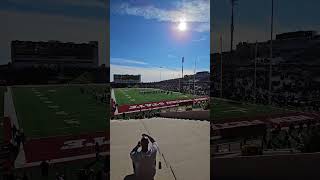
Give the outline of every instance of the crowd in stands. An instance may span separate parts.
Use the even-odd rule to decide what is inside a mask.
[[[318,123],[314,122],[308,122],[306,123],[301,123],[297,125],[291,124],[290,124],[288,128],[282,128],[279,126],[272,128],[268,129],[266,133],[263,137],[263,143],[265,144],[265,148],[268,149],[283,149],[287,148],[290,149],[292,148],[298,150],[302,152],[319,152],[320,150],[320,126]]]
[[[210,88],[210,87],[209,83],[205,82],[199,82],[195,84],[195,86],[194,88],[194,83],[192,82],[185,81],[179,85],[179,82],[176,82],[176,80],[170,80],[170,82],[165,81],[157,83],[156,82],[155,88],[162,89],[162,90],[171,91],[180,92],[188,94],[192,94],[200,96],[209,96]]]
[[[320,82],[315,81],[316,78],[312,76],[312,72],[303,71],[296,68],[288,69],[275,68],[273,72],[272,83],[271,101],[273,105],[284,107],[288,107],[288,106],[305,110],[320,111]],[[269,91],[268,88],[269,82],[268,71],[257,71],[256,82],[256,88],[255,90],[254,75],[254,71],[248,68],[248,69],[230,72],[226,70],[223,76],[223,97],[226,98],[241,101],[253,102],[261,104],[268,104]],[[220,97],[220,75],[215,77],[215,82],[213,86],[213,96]]]
[[[120,115],[115,116],[111,116],[111,119],[143,119],[148,118],[159,117],[159,112],[160,114],[161,110],[152,110],[148,111],[144,111],[131,113],[123,113]]]
[[[64,170],[63,172],[54,168],[54,166],[47,160],[42,161],[39,166],[40,171],[35,173],[33,172],[28,172],[28,170],[22,170],[23,172],[21,175],[21,170],[14,170],[14,159],[11,159],[10,166],[6,167],[3,174],[1,178],[4,180],[30,180],[34,178],[39,179],[45,179],[64,180],[68,179],[73,180],[109,180],[110,162],[110,156],[101,156],[96,147],[96,152],[97,154],[96,159],[92,162],[85,164],[82,169],[72,170]],[[103,166],[99,167],[92,167],[98,163],[103,163]]]
[[[237,138],[229,141],[228,151],[232,152],[237,150],[242,149],[242,147],[246,145],[251,144],[250,142],[255,141],[255,146],[259,147],[265,151],[272,151],[274,152],[284,150],[288,150],[292,152],[300,152],[305,153],[320,152],[320,124],[316,121],[303,121],[305,122],[293,123],[289,124],[285,126],[279,125],[281,124],[275,125],[268,125],[268,128],[265,129],[265,131],[261,131],[259,136],[245,137],[239,136],[237,140]],[[237,149],[233,149],[237,147],[230,145],[236,142],[238,142],[241,147]],[[220,146],[218,142],[215,146],[216,147],[215,151],[220,153]],[[222,141],[224,145],[226,141]],[[235,129],[234,133],[238,132]]]
[[[94,99],[96,99],[97,102],[106,103],[108,103],[110,98],[110,93],[108,89],[103,87],[100,88],[96,87],[86,86],[82,86],[84,87],[80,87],[80,90],[81,94],[87,94],[91,95]]]
[[[16,159],[19,153],[21,145],[24,145],[26,140],[25,133],[24,135],[23,129],[17,129],[15,125],[12,125],[11,130],[11,137],[10,142],[5,145],[7,146],[1,147],[9,150],[9,151],[8,155],[5,158],[4,170],[8,172],[12,170],[14,166],[14,162]]]
[[[109,173],[110,169],[109,162],[109,156],[102,158],[103,162],[104,160],[104,165],[99,168],[95,168],[91,167],[98,162],[91,162],[87,165],[86,165],[81,169],[79,169],[75,171],[66,169],[67,170],[62,171],[55,169],[52,164],[49,163],[49,161],[42,161],[39,166],[39,171],[35,173],[28,172],[28,170],[15,170],[17,171],[12,170],[7,173],[5,173],[2,177],[3,180],[32,180],[33,178],[47,180],[45,179],[60,180],[108,180],[109,178]]]
[[[181,108],[185,110],[186,111],[190,111],[194,109],[200,109],[207,110],[211,107],[209,107],[210,104],[208,100],[206,101],[202,101],[192,105],[187,105],[178,107],[174,107],[161,109],[144,111],[131,113],[123,113],[119,115],[113,116],[111,116],[111,119],[144,119],[149,118],[160,117],[160,113],[163,112],[175,112],[179,111],[179,107],[181,110]],[[114,105],[112,109],[115,110],[116,105]]]

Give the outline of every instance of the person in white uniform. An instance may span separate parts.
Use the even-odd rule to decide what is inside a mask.
[[[144,134],[142,134],[141,142],[140,140],[137,145],[137,147],[136,145],[130,153],[130,156],[132,160],[133,164],[134,172],[136,179],[137,180],[154,180],[154,177],[156,173],[156,162],[157,148],[158,150],[157,144],[153,138],[148,135]],[[151,144],[149,146],[149,140]]]

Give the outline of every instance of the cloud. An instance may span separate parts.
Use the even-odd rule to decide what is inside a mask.
[[[0,45],[0,53],[4,58],[0,60],[0,64],[8,63],[11,58],[10,42],[13,40],[45,41],[52,40],[58,40],[64,42],[74,42],[79,43],[91,41],[98,41],[99,47],[99,61],[109,66],[109,45],[109,41],[107,36],[109,29],[104,19],[89,19],[76,17],[72,17],[60,15],[53,15],[31,12],[8,11],[2,10],[0,13],[0,22],[4,22],[2,26],[6,28],[0,28],[0,34],[2,35]]]
[[[175,9],[163,9],[150,5],[145,6],[135,5],[128,3],[123,3],[116,7],[113,11],[118,12],[116,13],[123,14],[143,17],[146,19],[153,19],[162,22],[179,22],[183,17],[186,22],[192,23],[196,23],[194,30],[199,32],[210,31],[210,0],[191,0],[189,1],[180,1],[175,4]]]
[[[125,64],[130,63],[128,64],[143,65],[148,65],[148,63],[140,60],[136,60],[121,58],[111,58],[111,62],[110,60],[111,63],[116,63],[120,64],[125,63]]]
[[[110,81],[113,81],[113,75],[116,74],[129,74],[136,75],[140,74],[142,82],[152,82],[159,81],[160,79],[160,71],[161,69],[161,80],[165,80],[170,79],[177,78],[181,77],[181,69],[169,69],[164,67],[160,69],[160,68],[150,67],[134,67],[130,66],[120,65],[111,64],[110,67],[111,74],[110,79]],[[184,69],[184,75],[189,75],[194,74],[194,70],[192,69]],[[197,70],[200,71],[200,70],[201,69]]]

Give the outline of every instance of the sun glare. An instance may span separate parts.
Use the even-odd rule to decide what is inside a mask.
[[[178,25],[178,30],[181,31],[186,31],[187,29],[187,22],[186,24],[185,20],[182,19],[182,21],[181,19]]]

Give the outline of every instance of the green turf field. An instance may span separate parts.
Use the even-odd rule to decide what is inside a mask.
[[[5,87],[0,87],[0,143],[3,139],[4,135],[3,123],[4,107],[4,97]]]
[[[81,133],[87,133],[100,131],[104,131],[109,128],[109,126],[107,104],[99,101],[95,98],[94,91],[102,94],[107,87],[105,86],[39,86],[35,87],[13,87],[13,96],[15,108],[20,126],[22,126],[27,137],[35,138],[42,137],[48,137],[62,135],[73,135]],[[79,87],[83,87],[86,92],[82,93]]]
[[[177,92],[173,92],[168,94],[166,93],[160,93],[154,94],[148,93],[150,94],[143,94],[139,92],[144,91],[159,91],[158,89],[146,88],[116,88],[118,89],[114,89],[114,92],[117,104],[120,105],[140,104],[150,102],[157,102],[167,100],[189,99],[196,97],[193,95],[188,94],[184,94]]]
[[[238,102],[234,101],[230,101],[222,99],[217,98],[213,98],[212,100],[211,98],[211,109],[210,114],[211,118],[210,119],[216,121],[214,120],[220,121],[218,120],[226,119],[231,118],[229,119],[238,118],[242,118],[260,116],[275,114],[286,113],[290,111],[286,109],[282,109],[265,105],[261,105],[245,103]]]

